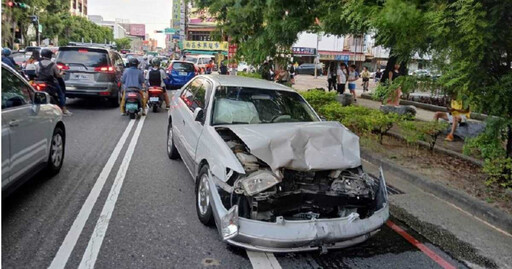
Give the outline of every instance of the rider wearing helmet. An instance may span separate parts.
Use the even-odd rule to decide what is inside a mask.
[[[156,57],[151,60],[152,67],[146,75],[146,80],[148,84],[148,86],[153,87],[161,87],[163,90],[164,99],[166,104],[167,111],[170,107],[170,103],[165,84],[164,79],[167,75],[164,70],[160,68],[161,60]]]
[[[16,69],[16,64],[14,60],[10,55],[11,55],[11,50],[8,48],[3,48],[2,51],[2,62],[6,64],[11,67],[11,68]]]
[[[131,57],[128,62],[129,68],[125,69],[121,79],[122,84],[124,89],[120,106],[121,111],[122,115],[125,115],[125,90],[130,88],[131,89],[139,91],[142,97],[142,115],[146,115],[145,109],[146,107],[146,97],[144,91],[144,76],[142,71],[138,69],[139,63],[138,59],[134,57]]]
[[[138,68],[141,70],[146,70],[148,66],[148,57],[146,54],[144,57],[143,55],[143,60],[138,64]]]
[[[62,80],[62,76],[64,72],[60,70],[55,63],[51,61],[53,53],[50,49],[43,48],[40,52],[40,60],[36,67],[36,74],[37,80],[46,82],[48,85],[48,87],[55,89],[59,97],[59,106],[62,110],[64,115],[69,116],[73,114],[65,108],[66,98],[64,90],[61,86],[65,85]]]

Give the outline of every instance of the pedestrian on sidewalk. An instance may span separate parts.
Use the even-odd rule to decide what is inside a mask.
[[[345,90],[345,85],[347,81],[348,73],[347,67],[346,67],[345,63],[341,63],[338,69],[337,70],[337,88],[338,94],[343,94]]]
[[[375,81],[376,83],[381,80],[382,75],[382,71],[379,69],[381,68],[377,69],[376,73],[375,74]]]
[[[329,65],[327,72],[328,89],[329,91],[334,90],[336,91],[337,70],[335,62],[331,62]]]
[[[389,72],[388,75],[388,85],[391,85],[397,78],[401,76],[401,74],[399,70],[400,68],[400,64],[395,64],[394,66],[394,70]],[[389,105],[395,106],[399,106],[400,99],[401,93],[402,95],[401,87],[398,87],[393,94],[392,98],[389,99],[387,103]]]
[[[294,68],[293,62],[290,62],[288,66],[288,70],[290,78],[290,82],[291,84],[295,84],[295,66]]]
[[[361,75],[363,82],[362,87],[363,85],[363,92],[364,92],[368,91],[369,85],[370,74],[367,67],[363,67],[363,73],[362,71]]]
[[[448,112],[436,112],[434,116],[434,120],[437,121],[440,119],[447,121],[452,125],[450,133],[446,136],[445,141],[452,142],[454,139],[454,134],[457,128],[461,124],[465,124],[470,116],[470,110],[469,106],[464,103],[462,99],[458,99],[455,94],[451,94],[451,102],[448,108]]]
[[[351,65],[349,68],[348,79],[348,87],[350,92],[353,96],[354,100],[354,102],[357,102],[356,91],[355,93],[356,87],[356,81],[357,81],[359,77],[359,73],[356,72],[356,67],[355,65]]]

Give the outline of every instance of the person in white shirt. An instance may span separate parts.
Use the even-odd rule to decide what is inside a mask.
[[[337,84],[337,88],[338,94],[343,94],[345,90],[345,85],[347,81],[348,72],[347,67],[345,63],[341,63],[340,66],[337,71],[337,78],[336,76]]]

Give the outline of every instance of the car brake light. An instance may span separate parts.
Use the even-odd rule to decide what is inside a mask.
[[[38,91],[44,91],[44,90],[47,86],[47,84],[45,83],[33,83],[32,86]]]
[[[128,92],[127,97],[135,97],[138,95],[135,93],[129,93]]]
[[[68,66],[64,64],[59,64],[61,63],[57,64],[57,67],[62,70],[69,70],[70,69],[69,66]]]
[[[81,53],[86,53],[89,51],[86,49],[79,49],[78,52]]]
[[[95,67],[95,69],[93,69],[97,72],[112,73],[114,73],[115,70],[113,66],[103,66],[101,67]]]

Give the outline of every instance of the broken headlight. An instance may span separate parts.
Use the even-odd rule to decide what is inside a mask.
[[[261,170],[250,174],[249,176],[240,180],[240,183],[243,189],[248,196],[252,196],[253,195],[261,192],[272,187],[280,182],[278,178],[271,172],[267,170]]]

